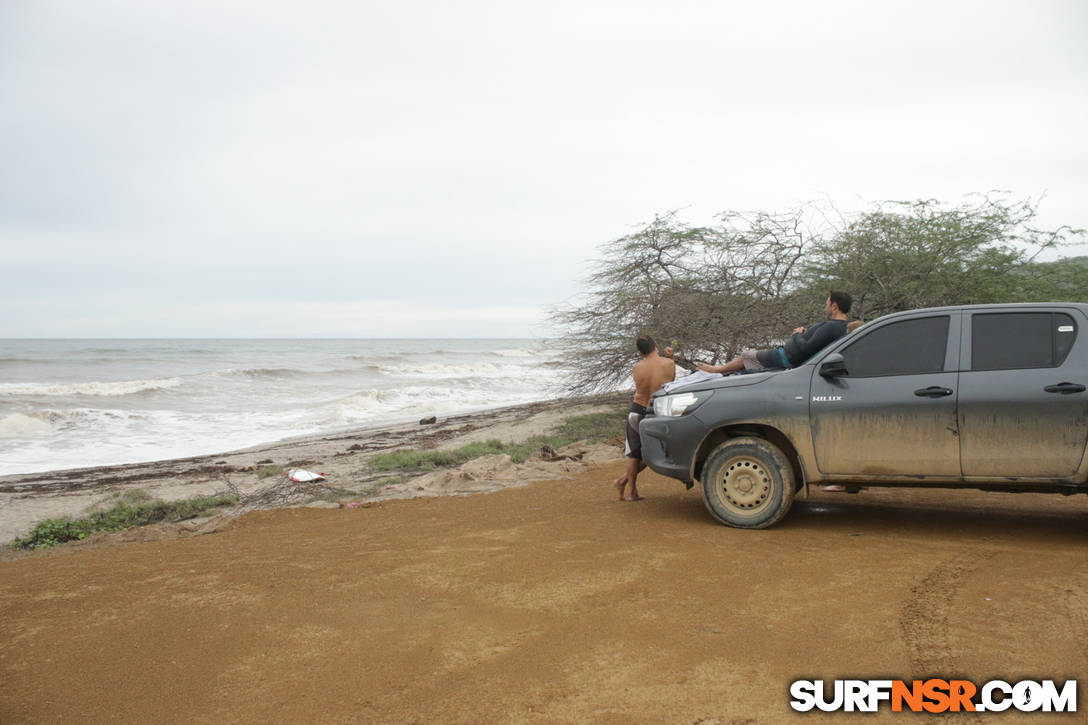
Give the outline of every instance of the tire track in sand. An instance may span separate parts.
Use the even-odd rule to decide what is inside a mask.
[[[1078,647],[1082,653],[1086,667],[1085,671],[1088,671],[1088,610],[1084,606],[1083,601],[1075,594],[1072,588],[1064,590],[1064,607],[1069,613],[1069,619],[1071,627],[1071,636],[1077,641]]]
[[[956,676],[959,671],[949,626],[949,619],[956,598],[965,583],[992,554],[986,553],[967,561],[942,561],[911,589],[910,595],[901,607],[899,623],[901,632],[909,651],[911,672],[909,677],[923,680],[932,677],[948,678]],[[946,721],[956,723],[981,723],[975,712],[947,712],[943,717]]]

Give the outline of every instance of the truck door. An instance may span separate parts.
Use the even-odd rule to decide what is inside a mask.
[[[860,476],[926,476],[960,478],[960,459],[956,425],[956,401],[960,313],[932,314],[895,319],[872,329],[863,328],[854,334],[858,337],[836,351],[843,354],[847,375],[826,379],[819,375],[819,365],[813,373],[809,401],[810,421],[818,468],[822,473]]]
[[[1079,311],[1059,308],[1050,310],[981,311],[965,316],[964,368],[960,376],[959,405],[962,468],[965,476],[1042,477],[1069,477],[1080,467],[1088,435],[1088,353],[1083,344],[1071,355],[1077,342]]]

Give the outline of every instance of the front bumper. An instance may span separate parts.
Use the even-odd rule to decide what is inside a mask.
[[[693,414],[672,417],[662,417],[648,416],[641,421],[639,429],[642,446],[642,459],[651,469],[660,474],[683,481],[690,488],[693,481],[692,471],[696,452],[709,431],[708,427]]]

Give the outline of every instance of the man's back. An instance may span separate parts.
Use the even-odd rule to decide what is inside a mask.
[[[672,381],[675,377],[675,364],[672,359],[658,355],[655,351],[646,356],[639,362],[634,365],[632,373],[634,378],[636,391],[633,401],[648,407],[651,395],[667,382]]]

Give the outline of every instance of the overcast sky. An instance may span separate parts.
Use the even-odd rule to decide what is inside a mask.
[[[1088,227],[1088,4],[1082,0],[1014,2],[644,2],[305,2],[209,0],[1,0],[0,10],[0,337],[533,336],[546,333],[545,311],[575,295],[598,246],[673,208],[697,224],[726,209],[785,209],[818,197],[850,210],[883,199],[937,198],[956,202],[966,193],[999,189],[1042,200],[1040,223]]]

